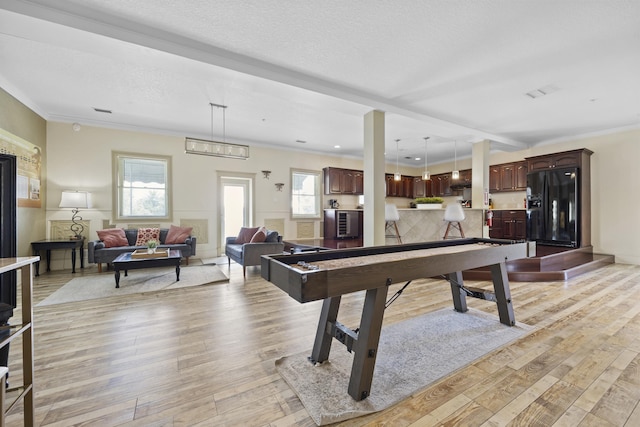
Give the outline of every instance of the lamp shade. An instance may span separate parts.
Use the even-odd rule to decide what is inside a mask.
[[[74,208],[79,209],[81,208],[86,209],[91,207],[91,193],[83,191],[63,191],[61,196],[61,200],[59,206],[61,208]]]

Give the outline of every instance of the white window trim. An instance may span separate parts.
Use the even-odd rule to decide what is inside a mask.
[[[322,211],[321,207],[322,201],[322,171],[292,168],[290,171],[290,193],[289,191],[290,199],[290,215],[292,220],[305,219],[317,219],[322,218]],[[294,178],[293,179],[295,173],[302,173],[316,176],[315,197],[315,209],[316,213],[312,214],[294,214],[293,209],[293,192],[294,188],[293,184]]]
[[[112,216],[115,221],[140,222],[158,221],[171,222],[173,210],[172,203],[172,171],[171,156],[156,155],[143,153],[122,152],[112,151]],[[124,216],[120,215],[121,188],[120,182],[121,178],[120,169],[120,158],[144,159],[162,161],[166,162],[166,199],[167,215],[163,216]]]

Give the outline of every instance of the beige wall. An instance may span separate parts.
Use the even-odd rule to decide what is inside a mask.
[[[255,224],[260,224],[269,219],[283,219],[285,224],[285,238],[296,239],[296,222],[289,219],[289,172],[291,167],[319,170],[326,166],[362,168],[361,160],[317,155],[305,152],[276,150],[252,146],[250,159],[244,161],[204,156],[188,155],[183,152],[184,138],[83,126],[80,132],[74,132],[69,124],[52,122],[47,124],[48,166],[48,191],[47,220],[67,218],[68,212],[58,210],[57,203],[62,189],[71,188],[85,189],[93,193],[95,208],[82,216],[91,220],[91,237],[102,227],[102,221],[111,219],[111,151],[116,150],[171,155],[173,159],[174,205],[174,224],[183,219],[207,219],[209,223],[208,244],[198,245],[198,254],[202,256],[216,256],[219,250],[217,243],[219,239],[216,223],[218,202],[217,183],[218,171],[225,171],[255,174],[256,194]],[[640,264],[640,229],[636,217],[640,207],[637,181],[632,180],[635,163],[640,157],[640,131],[635,130],[542,146],[520,152],[491,154],[491,163],[502,163],[530,156],[587,147],[593,151],[592,164],[592,243],[596,252],[615,254],[617,262]],[[342,207],[355,207],[357,200],[352,196],[338,196]],[[443,164],[432,167],[434,173],[449,171],[452,165]],[[278,193],[273,185],[277,182],[285,183],[284,191]],[[316,221],[314,227],[316,238],[321,236],[320,221]],[[272,170],[270,178],[264,180],[260,170]],[[402,169],[403,173],[419,175],[422,171]],[[459,162],[459,168],[471,167],[465,163],[468,159]]]
[[[96,231],[103,227],[103,221],[112,219],[112,180],[111,151],[122,151],[168,155],[172,157],[173,177],[173,224],[179,224],[182,219],[203,219],[208,221],[208,243],[198,244],[197,253],[200,257],[218,256],[220,238],[217,225],[218,211],[218,176],[225,172],[253,174],[255,178],[255,225],[262,225],[267,220],[284,220],[284,236],[294,240],[297,235],[297,222],[289,219],[290,168],[319,170],[328,165],[349,168],[362,168],[361,160],[315,155],[300,151],[284,151],[251,146],[249,160],[241,160],[184,154],[184,137],[165,136],[135,132],[84,126],[77,132],[73,131],[70,124],[50,122],[46,125],[49,148],[47,221],[69,219],[69,211],[57,208],[61,191],[67,189],[87,190],[92,193],[94,209],[81,212],[83,219],[91,221],[91,229],[87,235],[92,239],[97,238]],[[315,237],[321,237],[320,219],[313,223]],[[356,197],[343,197],[345,205],[356,205]],[[286,183],[281,193],[276,190],[275,183]],[[273,171],[268,179],[263,178],[262,170]],[[115,225],[126,227],[127,223]],[[198,236],[202,242],[205,236]]]
[[[47,173],[46,166],[47,151],[46,146],[46,121],[6,92],[0,88],[0,128],[13,134],[40,147],[42,151],[41,188],[41,195],[43,203],[41,208],[18,208],[17,217],[17,250],[18,256],[29,256],[32,252],[29,242],[44,239],[45,209],[47,182],[46,177]]]
[[[217,170],[256,174],[255,223],[260,224],[269,219],[282,218],[285,224],[285,238],[296,238],[296,222],[289,220],[289,171],[291,167],[320,170],[325,166],[362,168],[362,161],[355,159],[316,155],[303,152],[275,150],[251,146],[251,159],[244,161],[183,154],[183,138],[84,126],[79,132],[73,132],[70,124],[47,122],[0,88],[0,127],[43,148],[43,209],[19,208],[18,255],[30,255],[29,242],[47,237],[50,220],[69,220],[69,212],[56,208],[63,188],[92,190],[96,209],[84,213],[83,217],[91,221],[91,237],[111,215],[111,150],[165,154],[173,156],[174,188],[174,224],[183,218],[210,220],[208,243],[198,246],[198,255],[211,256],[218,254],[217,205]],[[630,130],[566,141],[511,153],[492,153],[490,163],[494,164],[523,159],[525,157],[587,147],[595,153],[592,157],[592,243],[596,252],[615,254],[617,262],[640,264],[640,226],[636,214],[640,210],[639,185],[635,173],[640,155],[640,130]],[[357,200],[352,196],[338,196],[343,207],[355,207]],[[452,164],[429,165],[432,173],[447,172]],[[401,168],[402,173],[419,175],[422,170]],[[458,160],[460,170],[470,166],[470,159]],[[272,171],[270,179],[264,179],[260,172],[263,168]],[[284,191],[276,192],[275,182],[285,182]],[[316,221],[313,227],[317,236],[321,235],[320,222]],[[391,173],[395,165],[387,165]]]

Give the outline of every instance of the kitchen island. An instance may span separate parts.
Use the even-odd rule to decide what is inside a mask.
[[[397,222],[401,238],[403,243],[412,243],[438,240],[442,240],[446,230],[447,222],[443,220],[445,209],[420,209],[408,208],[406,209],[398,209],[400,219]],[[484,214],[482,209],[464,208],[465,220],[461,222],[464,233],[467,238],[474,237],[479,238],[483,237]],[[396,244],[395,236],[386,237],[386,244]],[[458,235],[455,230],[449,236],[450,238]]]

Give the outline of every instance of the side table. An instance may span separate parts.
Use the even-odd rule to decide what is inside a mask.
[[[83,250],[85,238],[83,237],[80,239],[69,239],[65,240],[59,239],[48,239],[32,242],[31,243],[34,256],[39,256],[41,251],[46,251],[45,255],[47,264],[46,271],[50,272],[50,260],[51,256],[50,254],[51,250],[67,249],[71,249],[72,273],[75,273],[76,257],[76,249],[79,248],[80,252],[80,258],[81,268],[84,268],[84,255]],[[39,276],[39,262],[35,262],[35,276]]]

